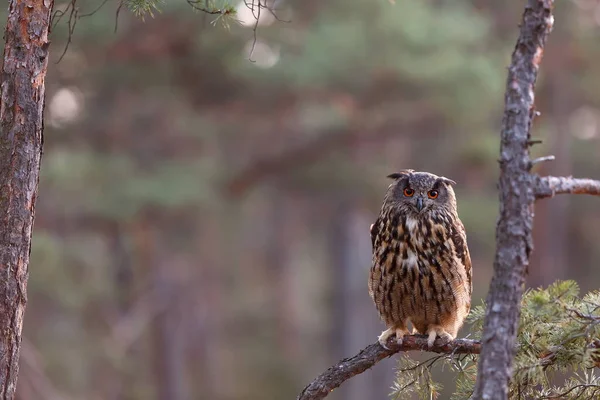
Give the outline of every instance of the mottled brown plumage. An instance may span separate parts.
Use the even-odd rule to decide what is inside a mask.
[[[472,286],[471,260],[467,246],[465,229],[458,216],[452,180],[424,172],[406,170],[388,176],[395,180],[388,188],[379,217],[371,227],[371,235],[373,250],[373,262],[369,278],[369,292],[381,317],[388,329],[380,335],[379,341],[383,346],[391,335],[395,334],[401,344],[403,336],[413,331],[408,329],[410,323],[417,332],[429,336],[428,342],[431,347],[437,336],[447,341],[454,340],[470,309]]]

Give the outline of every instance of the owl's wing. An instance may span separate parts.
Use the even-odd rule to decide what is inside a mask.
[[[372,252],[374,253],[376,250],[376,246],[380,232],[381,228],[382,220],[379,216],[376,221],[370,226],[370,233],[372,245]],[[375,288],[374,287],[377,283],[378,279],[375,275],[377,274],[375,261],[374,260],[370,268],[368,283],[369,294],[372,299],[375,300],[374,293]]]
[[[466,238],[466,232],[464,226],[459,219],[457,222],[457,228],[452,237],[453,244],[456,250],[457,256],[461,261],[464,267],[467,278],[467,287],[469,300],[471,299],[472,291],[472,269],[471,260]],[[469,306],[470,309],[470,303]]]
[[[381,219],[379,216],[376,221],[371,225],[370,229],[370,233],[372,245],[372,251],[376,250],[375,249],[375,245],[377,234],[378,236],[380,221],[381,223]]]

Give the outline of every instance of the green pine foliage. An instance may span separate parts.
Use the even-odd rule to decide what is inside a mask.
[[[206,0],[186,0],[187,4],[195,11],[203,12],[208,14],[217,15],[217,19],[212,23],[221,22],[224,26],[229,27],[229,22],[235,18],[236,12],[236,7],[226,1]],[[154,17],[156,13],[161,11],[161,7],[165,5],[164,0],[126,0],[125,4],[131,12],[142,19],[147,15]],[[246,2],[248,7],[252,7],[252,1]],[[254,1],[254,2],[258,7],[258,2]]]
[[[600,395],[600,378],[597,369],[600,365],[600,291],[594,291],[583,296],[579,296],[579,286],[573,281],[559,281],[545,289],[530,290],[523,297],[518,342],[509,395],[510,399],[597,399]],[[393,398],[400,398],[409,393],[415,393],[418,399],[437,399],[441,388],[432,377],[431,367],[440,364],[445,369],[449,369],[457,373],[456,386],[452,400],[470,399],[475,384],[477,355],[439,355],[422,362],[417,362],[405,355],[401,358],[396,381],[393,388]],[[469,319],[473,327],[473,336],[480,337],[485,313],[485,304],[472,309]]]
[[[153,17],[155,13],[160,11],[160,6],[164,2],[161,0],[127,0],[125,4],[129,9],[134,14],[139,17],[144,17],[145,15],[149,15]]]

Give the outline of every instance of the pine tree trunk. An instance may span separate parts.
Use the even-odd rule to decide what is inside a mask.
[[[0,136],[0,215],[2,220],[0,230],[0,399],[13,399],[16,387],[21,336],[26,297],[26,289],[31,239],[42,149],[43,114],[45,91],[44,85],[48,59],[48,36],[53,0],[11,0],[5,35],[5,45],[1,79]]]
[[[533,208],[536,195],[535,191],[536,179],[529,171],[531,167],[529,150],[530,130],[535,113],[534,100],[534,91],[545,43],[553,24],[552,8],[554,0],[528,0],[523,17],[520,32],[509,69],[505,97],[505,109],[502,124],[500,155],[500,177],[499,181],[500,203],[500,213],[496,230],[496,255],[494,263],[494,273],[488,295],[476,384],[473,396],[473,400],[508,400],[508,386],[511,375],[520,316],[520,306],[532,245]]]

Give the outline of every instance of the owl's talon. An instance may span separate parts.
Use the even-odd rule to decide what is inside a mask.
[[[429,329],[428,335],[428,339],[427,344],[430,350],[433,346],[437,336],[442,340],[442,345],[445,345],[452,341],[454,338],[441,327],[434,327]]]
[[[446,333],[439,336],[442,341],[442,345],[445,345],[449,343],[454,340],[452,336]]]
[[[427,344],[428,348],[430,349],[432,348],[436,338],[437,334],[435,330],[431,330],[428,337]]]
[[[378,338],[378,340],[381,346],[387,350],[391,350],[386,346],[387,340],[395,333],[395,329],[389,328],[381,333]]]
[[[382,332],[378,338],[378,340],[381,346],[388,350],[391,350],[385,345],[390,337],[395,334],[396,336],[396,341],[399,346],[402,346],[404,336],[410,332],[406,328],[392,327]]]
[[[403,344],[403,340],[405,335],[409,334],[409,331],[405,328],[396,328],[395,331],[397,344],[400,346]]]

